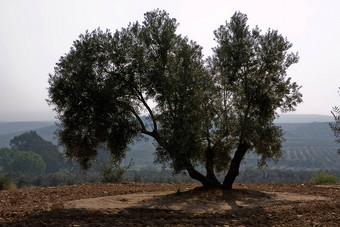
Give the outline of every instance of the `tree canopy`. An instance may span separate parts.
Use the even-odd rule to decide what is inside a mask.
[[[176,174],[184,171],[207,187],[223,186],[229,190],[238,174],[240,164],[246,152],[253,151],[260,155],[259,165],[264,165],[267,159],[278,159],[281,155],[282,130],[273,124],[277,111],[293,111],[296,105],[302,101],[300,87],[287,76],[287,69],[293,64],[298,62],[298,55],[287,51],[293,46],[275,30],[269,30],[263,34],[257,27],[250,30],[247,24],[247,16],[239,12],[235,13],[229,22],[219,27],[214,33],[217,44],[211,57],[203,60],[202,49],[197,43],[176,33],[178,23],[164,11],[155,10],[146,13],[142,24],[136,22],[123,29],[112,32],[98,29],[81,35],[73,44],[69,53],[61,57],[49,79],[49,104],[53,105],[58,114],[60,124],[58,135],[68,157],[74,158],[86,168],[90,160],[94,159],[98,149],[106,149],[118,160],[124,157],[129,143],[142,136],[155,139],[157,148],[155,162],[170,164]],[[215,173],[228,171],[222,185],[217,179]],[[197,166],[205,166],[205,172],[199,172]]]
[[[37,154],[32,152],[22,151],[17,150],[8,148],[1,148],[0,151],[0,164],[1,170],[8,173],[11,172],[20,172],[28,174],[39,175],[44,173],[46,168],[46,164],[43,160],[40,155]]]
[[[34,131],[29,131],[13,138],[10,142],[10,147],[17,150],[33,152],[39,155],[43,159],[46,164],[46,173],[51,173],[56,172],[64,166],[64,162],[61,154],[56,146],[50,142],[46,141],[42,138]]]

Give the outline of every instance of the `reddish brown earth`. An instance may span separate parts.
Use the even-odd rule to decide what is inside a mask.
[[[0,191],[0,226],[340,226],[340,185],[284,184],[235,185],[235,189],[231,191],[214,190],[204,191],[196,184],[152,184],[130,183],[120,183],[118,184],[85,184],[61,187],[16,189],[7,191]]]

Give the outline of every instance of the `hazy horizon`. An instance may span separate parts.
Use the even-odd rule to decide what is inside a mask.
[[[50,121],[52,122],[57,120],[55,112],[51,111],[33,111],[31,112],[24,112],[8,113],[4,113],[0,112],[0,122],[19,122],[40,121]],[[277,123],[279,123],[287,121],[287,119],[291,119],[293,118],[303,122],[311,122],[316,121],[312,119],[325,119],[322,121],[333,121],[334,119],[332,115],[314,114],[297,114],[293,112],[292,113],[282,114],[281,113],[279,118],[274,121]],[[306,117],[306,120],[302,119]],[[308,120],[311,119],[310,121]]]

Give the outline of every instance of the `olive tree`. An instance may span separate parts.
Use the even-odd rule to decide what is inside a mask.
[[[212,57],[204,61],[200,45],[176,33],[178,23],[164,11],[156,10],[145,14],[145,19],[142,24],[136,22],[114,33],[98,29],[79,36],[68,54],[61,57],[49,79],[49,102],[57,111],[60,124],[58,134],[67,156],[76,159],[86,168],[90,160],[95,159],[98,149],[105,149],[111,152],[113,158],[119,160],[123,158],[130,142],[142,136],[154,139],[156,143],[156,162],[170,164],[175,173],[186,171],[192,178],[197,180],[207,187],[221,187],[231,189],[238,172],[240,163],[247,152],[254,151],[261,155],[260,165],[264,165],[266,160],[279,158],[281,154],[282,131],[273,122],[277,110],[292,111],[301,100],[298,85],[287,78],[286,72],[289,66],[297,62],[298,58],[296,54],[288,53],[291,44],[275,31],[269,30],[263,35],[258,28],[250,30],[246,24],[247,18],[245,14],[235,13],[231,20],[215,31],[217,46]],[[222,185],[218,180],[215,173],[229,171]],[[197,167],[205,167],[205,171],[200,172]]]

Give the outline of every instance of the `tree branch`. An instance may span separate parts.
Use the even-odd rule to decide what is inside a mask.
[[[137,121],[140,123],[141,129],[141,133],[148,135],[152,137],[157,141],[159,141],[159,137],[157,132],[153,131],[153,132],[148,131],[146,128],[144,123],[136,111],[132,108],[131,109],[132,114],[136,117]]]
[[[157,123],[154,115],[151,109],[144,98],[142,93],[139,91],[135,89],[138,95],[139,100],[141,101],[147,110],[148,111],[153,123],[153,131],[156,133],[158,133]]]

